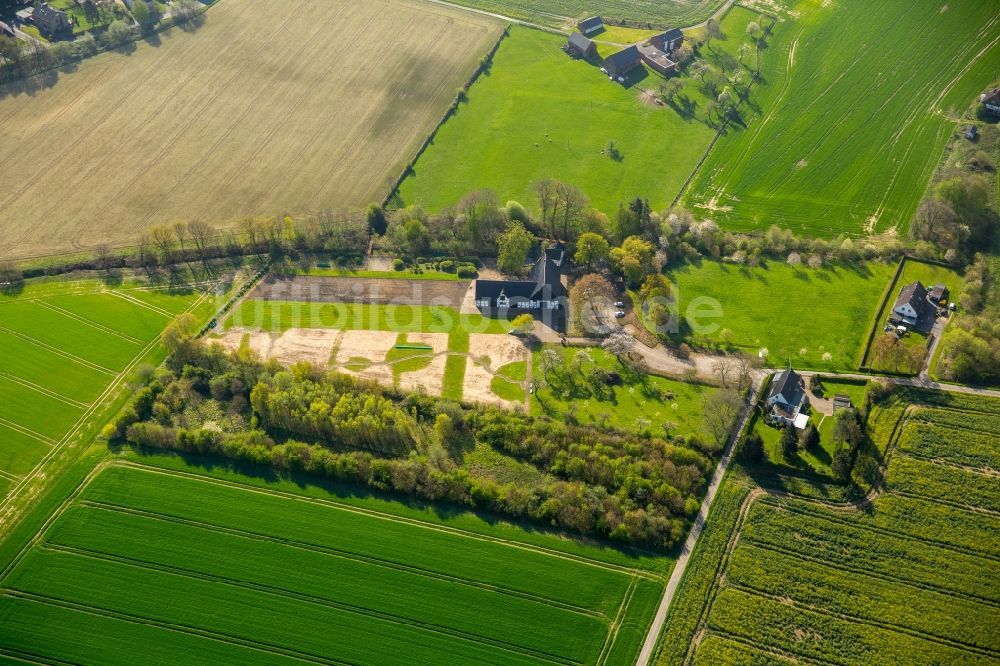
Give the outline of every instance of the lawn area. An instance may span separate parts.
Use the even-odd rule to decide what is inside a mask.
[[[797,368],[846,371],[855,369],[856,360],[881,294],[894,270],[892,266],[873,262],[854,266],[830,265],[818,270],[776,262],[754,268],[704,260],[697,264],[685,264],[668,270],[668,277],[677,285],[680,296],[680,313],[683,318],[692,302],[703,303],[705,298],[717,302],[721,309],[721,317],[701,319],[704,324],[715,328],[700,335],[687,327],[681,332],[690,340],[718,343],[726,330],[730,332],[732,345],[754,355],[762,348],[768,349],[770,365],[782,365],[789,361]]]
[[[516,361],[502,366],[496,370],[496,374],[491,381],[491,390],[498,396],[506,400],[514,402],[524,402],[524,389],[521,383],[526,380],[527,366],[526,361]]]
[[[4,492],[15,485],[52,450],[73,434],[78,424],[100,407],[108,387],[149,351],[149,346],[172,319],[173,313],[129,295],[140,291],[131,283],[120,289],[107,289],[95,280],[29,280],[21,294],[0,296],[0,478],[4,479]],[[180,295],[143,291],[144,297],[173,307],[177,312],[191,307],[199,296],[196,292]]]
[[[655,209],[669,204],[708,146],[714,131],[696,118],[684,119],[673,109],[642,103],[639,91],[645,87],[658,88],[659,76],[646,72],[644,81],[627,88],[610,81],[594,65],[567,57],[560,49],[566,38],[516,26],[502,44],[487,75],[481,77],[468,93],[468,99],[440,130],[400,189],[397,204],[417,204],[434,211],[454,204],[469,191],[491,187],[503,201],[513,199],[534,208],[533,182],[550,176],[583,189],[594,206],[612,215],[620,202],[639,196],[648,197]],[[602,152],[612,139],[624,156],[618,162]],[[670,146],[670,160],[663,160],[663,146]]]
[[[706,541],[698,543],[668,622],[660,664],[679,663],[696,633],[707,630],[712,639],[694,645],[691,664],[771,663],[769,656],[777,652],[804,661],[833,659],[844,665],[908,663],[973,663],[994,661],[1000,650],[1000,640],[990,622],[1000,598],[1000,576],[995,565],[1000,546],[990,535],[1000,528],[995,512],[1000,496],[994,480],[1000,458],[966,457],[974,431],[964,428],[970,421],[996,438],[1000,433],[1000,400],[933,392],[899,391],[900,407],[890,406],[895,422],[902,418],[907,403],[922,405],[919,418],[950,424],[928,439],[929,426],[904,427],[888,464],[886,488],[863,510],[803,498],[758,496],[740,513],[747,494],[725,485],[713,509]],[[837,636],[836,647],[825,640],[801,640],[802,636]],[[736,471],[743,489],[754,484]],[[881,419],[883,407],[875,406],[872,418]]]
[[[347,330],[373,330],[407,332],[451,332],[456,330],[478,333],[504,333],[510,329],[510,322],[503,320],[486,318],[478,314],[462,314],[452,308],[441,306],[384,305],[359,303],[324,303],[314,302],[245,300],[226,321],[225,328],[237,326],[269,332],[278,332],[293,328],[327,328]]]
[[[606,25],[603,31],[589,35],[590,39],[603,42],[610,42],[618,44],[630,44],[644,41],[650,37],[663,31],[660,30],[653,30],[620,26]]]
[[[893,0],[878,0],[868,3],[838,3],[805,0],[788,3],[793,11],[782,14],[788,23],[776,32],[765,74],[769,84],[758,99],[759,113],[748,118],[749,131],[729,134],[719,140],[692,183],[684,201],[696,214],[710,216],[726,228],[751,231],[777,224],[800,233],[825,236],[905,231],[957,120],[1000,67],[1000,44],[995,38],[1000,26],[1000,16],[992,3],[966,2],[949,4],[927,3],[901,5]],[[932,57],[927,57],[927,43],[937,44]]]
[[[629,430],[650,430],[662,435],[665,431],[675,435],[704,434],[703,403],[716,389],[705,385],[688,383],[650,375],[643,378],[637,376],[604,350],[597,348],[572,348],[551,346],[546,348],[558,353],[561,364],[546,375],[542,357],[544,350],[534,352],[532,362],[535,391],[531,398],[531,414],[543,414],[558,418],[572,416],[582,424],[598,423]],[[619,373],[621,380],[618,385],[598,385],[586,375],[593,366]],[[572,370],[576,354],[584,354],[589,358],[581,359],[578,370]]]
[[[663,587],[661,575],[646,568],[670,566],[668,558],[633,558],[619,551],[457,511],[439,514],[435,510],[341,489],[248,476],[215,466],[208,471],[167,456],[135,458],[164,467],[112,466],[98,473],[45,530],[45,536],[0,581],[3,590],[17,590],[0,603],[5,648],[46,661],[133,663],[134,650],[119,638],[136,632],[135,618],[141,618],[143,649],[148,656],[173,656],[188,650],[207,650],[214,663],[254,663],[293,659],[364,663],[423,664],[594,662],[603,654],[609,664],[632,664]],[[44,627],[54,627],[80,640],[57,641]]]

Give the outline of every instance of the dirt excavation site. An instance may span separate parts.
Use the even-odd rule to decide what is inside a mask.
[[[304,361],[407,391],[422,390],[431,395],[443,395],[446,381],[461,382],[462,400],[498,405],[513,408],[524,404],[500,398],[490,386],[499,368],[510,363],[528,362],[529,352],[520,339],[504,334],[469,334],[469,351],[448,351],[448,333],[398,333],[390,331],[290,328],[279,334],[236,327],[210,339],[212,343],[220,345],[228,351],[249,350],[264,360],[274,359],[285,366]],[[453,369],[446,375],[449,357],[464,358],[464,372],[460,375],[456,369],[461,367],[461,361],[452,362]]]

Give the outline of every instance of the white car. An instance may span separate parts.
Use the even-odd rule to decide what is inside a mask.
[[[615,317],[619,319],[625,317],[625,312],[620,310],[619,310],[615,312]]]

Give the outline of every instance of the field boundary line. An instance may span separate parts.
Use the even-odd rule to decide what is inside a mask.
[[[17,476],[4,470],[0,469],[0,477],[2,477],[12,481],[18,481],[23,477]]]
[[[20,425],[0,417],[0,424],[16,431],[22,434],[37,440],[42,443],[52,446],[56,445],[57,441],[53,439]]]
[[[227,486],[258,494],[334,508],[343,511],[370,516],[393,522],[408,524],[425,529],[461,536],[471,539],[496,543],[511,547],[559,558],[627,575],[635,574],[653,580],[663,581],[661,577],[650,571],[604,562],[536,545],[474,532],[450,526],[442,525],[354,506],[330,500],[305,496],[202,475],[194,473],[167,469],[133,461],[115,460],[109,464],[118,467],[129,467],[149,473],[186,478],[213,485]]]
[[[744,534],[743,539],[745,543],[752,547],[810,562],[827,568],[859,575],[884,582],[897,584],[947,596],[974,602],[993,607],[1000,608],[1000,599],[991,599],[953,589],[944,588],[928,583],[919,583],[903,577],[897,577],[883,571],[875,573],[871,570],[838,563],[773,543],[759,540],[753,537],[747,538]]]
[[[115,375],[104,390],[66,433],[55,443],[43,459],[37,463],[30,473],[24,476],[20,483],[8,490],[7,494],[0,500],[0,524],[6,520],[14,521],[9,512],[13,501],[24,487],[38,476],[43,467],[59,453],[63,450],[69,441],[78,434],[85,424],[91,420],[107,399],[111,395],[119,389],[124,381],[126,374],[136,367],[160,342],[160,335],[151,338],[149,343],[138,352],[120,373],[107,372]],[[195,309],[208,297],[203,292],[184,312],[189,312]],[[0,583],[9,570],[5,569],[0,575]],[[0,330],[9,331],[1,326]],[[20,559],[20,555],[15,559]]]
[[[473,643],[489,645],[513,653],[536,658],[552,663],[567,665],[580,663],[573,660],[478,635],[451,629],[446,627],[351,604],[259,583],[253,583],[187,569],[93,551],[87,549],[59,545],[45,544],[40,547],[45,550],[67,553],[81,557],[119,564],[232,587],[340,611],[398,625],[444,635]]]
[[[117,375],[118,373],[113,370],[87,360],[48,344],[30,336],[0,325],[0,331],[4,332],[24,340],[77,363],[106,374]]]
[[[86,325],[111,335],[116,336],[134,344],[142,344],[143,341],[106,326],[99,324],[88,319],[40,299],[34,302],[45,308],[80,322]]]
[[[753,596],[770,600],[827,617],[832,617],[848,623],[873,627],[883,631],[892,632],[907,635],[934,643],[945,645],[966,652],[982,656],[993,657],[1000,655],[1000,650],[982,647],[959,641],[949,639],[892,623],[880,621],[822,608],[790,597],[784,597],[763,591],[748,585],[732,583],[727,581],[725,587]]]
[[[126,515],[130,515],[197,528],[250,540],[268,542],[283,546],[405,573],[503,594],[601,620],[609,620],[607,616],[601,612],[502,586],[482,582],[447,573],[430,570],[385,559],[283,537],[251,532],[237,528],[159,513],[152,511],[78,498],[76,502],[77,506]]]
[[[90,406],[85,403],[69,398],[47,388],[2,371],[0,371],[0,377],[7,379],[12,382],[23,386],[36,392],[47,396],[71,406],[84,409]]]
[[[241,638],[218,632],[214,632],[182,624],[166,622],[142,616],[112,610],[39,594],[6,588],[0,591],[0,596],[8,596],[48,606],[54,606],[82,613],[153,627],[164,630],[193,635],[223,643],[245,647],[266,653],[293,658],[312,663],[321,664],[335,663],[350,666],[349,662],[337,662],[326,657],[318,656]]]

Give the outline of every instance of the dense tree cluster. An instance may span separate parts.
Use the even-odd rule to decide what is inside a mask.
[[[406,395],[303,364],[286,369],[274,363],[261,363],[250,353],[227,354],[217,346],[209,347],[187,336],[188,323],[180,322],[165,333],[164,342],[171,354],[166,367],[137,392],[131,404],[104,430],[108,439],[121,438],[135,445],[205,454],[270,466],[280,470],[313,474],[434,501],[443,500],[596,536],[665,549],[673,546],[684,535],[714,461],[707,454],[690,447],[689,440],[584,427],[497,409],[463,406],[420,395]],[[463,452],[476,445],[487,446],[539,469],[538,481],[517,486],[463,465]]]
[[[938,367],[944,378],[955,381],[994,385],[1000,384],[1000,260],[979,254],[965,276],[965,286],[960,302],[963,312],[950,327],[942,343],[943,347]]]

